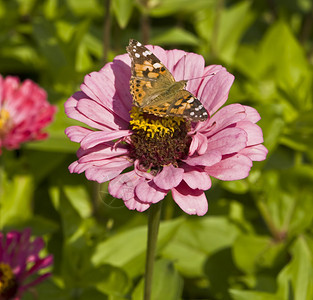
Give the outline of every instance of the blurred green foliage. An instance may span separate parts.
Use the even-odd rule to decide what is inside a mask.
[[[181,212],[169,196],[165,201],[164,214],[159,237],[158,258],[155,269],[153,299],[158,299],[309,300],[313,300],[313,237],[312,233],[313,205],[313,70],[313,3],[309,0],[241,0],[112,0],[110,4],[104,0],[0,0],[0,72],[3,76],[16,75],[23,79],[31,78],[47,90],[50,101],[59,107],[54,123],[48,129],[50,136],[46,141],[28,143],[20,151],[2,153],[0,220],[3,231],[31,226],[35,235],[44,235],[47,242],[47,251],[54,254],[55,260],[52,278],[38,286],[38,299],[142,299],[144,263],[146,241],[146,213],[128,211],[120,200],[112,198],[107,192],[107,184],[103,184],[101,188],[85,179],[84,175],[70,175],[66,167],[76,159],[77,144],[70,142],[63,133],[65,128],[76,123],[65,116],[63,106],[66,99],[78,90],[85,74],[99,69],[116,55],[123,53],[130,37],[141,40],[146,33],[150,34],[149,42],[158,44],[168,49],[177,48],[202,54],[208,64],[223,64],[236,78],[227,103],[237,102],[255,107],[260,112],[265,144],[269,151],[267,161],[255,163],[248,179],[232,182],[213,182],[213,187],[206,193],[209,201],[209,213],[204,217],[190,217]],[[32,299],[32,294],[27,294],[24,299]]]

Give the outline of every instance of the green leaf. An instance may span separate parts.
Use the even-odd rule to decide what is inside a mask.
[[[75,185],[73,186],[64,186],[64,192],[65,194],[68,198],[71,203],[71,204],[76,210],[82,218],[86,218],[91,216],[92,212],[92,207],[89,194],[88,193],[85,186],[79,186]]]
[[[183,280],[179,274],[175,269],[172,262],[163,259],[155,262],[153,277],[152,289],[151,300],[158,300],[162,299],[171,300],[180,300],[182,292],[183,286]],[[144,285],[144,279],[142,279],[136,288],[132,295],[134,299],[142,299],[143,295]]]
[[[34,191],[34,185],[33,178],[29,175],[16,175],[12,178],[9,179],[2,169],[0,169],[0,227],[8,226],[21,223],[31,218],[33,214],[32,209],[32,199]]]
[[[233,300],[252,300],[250,299],[257,300],[285,300],[285,299],[269,293],[253,291],[245,291],[233,289],[231,289],[230,292]]]
[[[68,6],[74,14],[78,15],[79,16],[88,16],[89,18],[93,16],[102,16],[104,10],[102,5],[99,4],[101,3],[95,0],[87,0],[89,1],[81,0],[66,0]]]
[[[192,12],[196,12],[206,8],[211,7],[215,0],[192,0],[194,1],[186,0],[170,0],[172,1],[164,0],[159,0],[155,1],[151,0],[152,1],[148,1],[148,7],[149,11],[152,16],[162,17],[173,14],[182,13],[190,14]]]
[[[250,9],[251,3],[250,1],[242,1],[228,9],[224,9],[221,14],[221,17],[218,24],[217,33],[217,40],[210,41],[217,44],[213,46],[216,47],[216,53],[219,58],[229,63],[233,62],[235,53],[239,44],[239,41],[245,31],[253,21],[255,17],[252,13]]]
[[[102,266],[88,270],[83,276],[84,276],[87,285],[94,286],[103,293],[111,295],[119,296],[123,296],[127,291],[128,286],[129,282],[128,278],[126,274],[122,269],[108,265],[102,265]]]
[[[308,245],[312,243],[312,239],[303,236],[298,238],[295,242],[292,247],[292,259],[290,263],[285,267],[278,277],[278,286],[279,284],[278,294],[284,299],[305,300],[309,300],[313,299],[313,255],[312,248]]]
[[[281,253],[284,246],[283,243],[274,244],[271,238],[264,236],[244,235],[240,235],[236,240],[233,246],[233,255],[236,266],[246,273],[251,274],[263,269],[275,266],[275,262]]]
[[[190,45],[194,46],[199,44],[199,40],[195,35],[190,32],[183,29],[181,28],[176,27],[165,30],[165,33],[159,34],[151,39],[151,43],[153,44],[164,45],[179,44],[186,45]]]
[[[273,25],[267,33],[262,41],[259,60],[262,62],[263,69],[272,72],[273,70],[273,66],[275,66],[276,72],[276,76],[278,84],[288,91],[291,87],[295,87],[300,81],[304,79],[307,71],[308,64],[303,50],[291,32],[287,24],[280,21]]]
[[[146,226],[135,228],[114,236],[101,243],[99,243],[92,258],[92,262],[96,265],[99,265],[108,263],[115,266],[124,268],[128,274],[131,272],[142,272],[144,267],[144,256],[146,248],[147,229]],[[162,222],[161,224],[158,239],[158,249],[162,249],[166,245],[176,232],[178,228],[182,223],[183,219],[175,219],[177,220]]]
[[[177,267],[177,269],[187,276],[198,276],[203,274],[203,267],[208,255],[211,255],[220,250],[230,246],[236,238],[239,232],[235,225],[225,218],[221,217],[215,217],[211,216],[207,217],[194,219],[188,219],[186,223],[182,224],[175,236],[162,252],[165,257],[174,261]],[[190,257],[194,257],[191,261]]]
[[[114,12],[118,23],[121,28],[125,28],[127,25],[131,16],[134,4],[134,1],[132,0],[113,0],[112,4],[113,10]]]

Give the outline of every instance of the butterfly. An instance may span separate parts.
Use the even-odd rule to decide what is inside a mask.
[[[199,100],[191,93],[185,89],[188,80],[176,81],[171,73],[155,55],[138,41],[131,39],[126,49],[131,59],[131,68],[130,91],[133,98],[134,104],[146,113],[161,117],[182,117],[194,122],[203,121],[207,119],[209,114]]]

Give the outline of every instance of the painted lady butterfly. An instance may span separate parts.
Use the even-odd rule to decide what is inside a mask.
[[[145,47],[138,41],[131,39],[126,49],[131,59],[131,68],[130,91],[134,101],[134,104],[147,113],[162,117],[174,116],[179,117],[183,117],[194,122],[205,121],[208,117],[208,113],[204,107],[198,99],[188,91],[184,89],[188,80],[176,81],[169,71],[152,52]]]

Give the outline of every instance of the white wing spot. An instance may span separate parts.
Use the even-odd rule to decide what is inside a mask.
[[[137,41],[137,46],[142,46],[142,44],[141,43]]]
[[[203,112],[203,116],[204,114],[206,117],[207,113],[208,112]]]
[[[133,53],[134,52],[138,51],[136,49],[136,47],[133,47],[132,51],[133,49]]]
[[[139,58],[140,56],[140,54],[139,53],[135,53],[135,57]]]
[[[194,116],[195,113],[193,111],[189,113],[191,114],[189,115]]]
[[[186,101],[189,103],[193,103],[194,101],[194,97],[192,97]]]
[[[160,68],[163,66],[159,63],[154,63],[153,66],[155,68]]]
[[[147,50],[142,53],[145,57],[152,54],[151,51]]]

